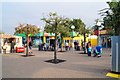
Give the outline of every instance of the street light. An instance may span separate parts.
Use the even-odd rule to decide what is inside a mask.
[[[74,34],[74,30],[75,26],[73,25],[71,26],[72,32],[72,47],[74,51],[74,39],[73,41]]]
[[[97,25],[98,29],[98,45],[101,45],[100,40],[100,29],[99,29],[101,26],[101,22],[98,21],[96,25]]]

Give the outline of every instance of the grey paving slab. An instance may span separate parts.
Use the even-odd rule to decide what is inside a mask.
[[[35,56],[25,57],[20,56],[21,54],[21,53],[3,54],[2,57],[2,77],[5,78],[109,78],[104,75],[106,75],[109,70],[110,72],[111,66],[111,58],[110,53],[111,53],[110,49],[105,49],[104,48],[103,53],[101,58],[93,57],[88,57],[87,54],[79,54],[83,51],[75,51],[61,52],[57,52],[57,57],[60,59],[66,60],[67,61],[62,63],[56,64],[55,64],[44,62],[47,60],[49,60],[53,58],[53,53],[55,52],[49,51],[38,51],[37,49],[33,49],[33,54],[34,52]]]

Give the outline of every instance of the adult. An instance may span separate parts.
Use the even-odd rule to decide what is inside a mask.
[[[46,43],[44,43],[43,48],[44,51],[46,51]]]
[[[10,46],[11,46],[10,52],[13,53],[14,51],[15,42],[13,41],[12,41]]]
[[[32,53],[32,42],[30,40],[29,45],[29,49],[30,49],[29,53]]]
[[[2,48],[3,49],[3,53],[7,53],[6,52],[8,45],[9,44],[5,43]]]
[[[91,44],[90,41],[89,41],[86,46],[87,52],[88,54],[88,49],[90,45],[91,48]]]
[[[46,45],[46,50],[49,50],[49,42],[47,42]]]
[[[66,51],[68,50],[68,46],[69,46],[68,42],[66,41],[65,45]]]

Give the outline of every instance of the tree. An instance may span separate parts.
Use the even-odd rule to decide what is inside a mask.
[[[69,22],[70,24],[70,19],[69,18],[65,18],[60,16],[55,12],[50,12],[47,18],[46,19],[45,17],[41,19],[46,22],[45,31],[52,33],[55,33],[55,44],[54,57],[54,61],[56,64],[57,60],[56,49],[57,37],[59,33],[61,37],[62,40],[64,36],[69,36],[70,35],[70,31],[69,33],[70,29],[69,26],[70,28]]]
[[[29,41],[28,43],[29,38],[29,34],[35,35],[35,34],[39,33],[40,27],[39,29],[36,25],[26,24],[21,24],[15,28],[15,30],[14,34],[19,34],[24,33],[26,35],[27,45],[26,52],[26,56],[28,56],[28,45]]]
[[[18,34],[25,33],[27,37],[30,33],[31,34],[33,35],[39,33],[40,27],[39,29],[36,25],[26,24],[21,24],[15,28],[15,30],[14,34]]]
[[[86,41],[86,34],[89,33],[90,33],[90,29],[86,27],[86,26],[81,19],[73,19],[72,24],[72,25],[76,26],[75,27],[74,31],[79,33],[76,35],[82,34],[80,35],[84,35],[84,44]],[[86,53],[86,47],[84,50],[84,53]],[[85,44],[84,45],[85,47]]]
[[[71,34],[71,20],[68,18],[63,18],[62,17],[61,22],[59,25],[58,30],[60,31],[58,31],[60,34],[61,39],[61,43],[63,43],[63,38],[66,37],[70,37],[71,36],[70,32]],[[61,52],[62,50],[62,45],[61,47]]]
[[[0,34],[4,34],[4,32],[0,31]]]
[[[72,25],[76,26],[75,27],[74,31],[77,32],[79,33],[77,34],[84,34],[84,33],[86,29],[85,27],[84,29],[85,25],[81,19],[73,19],[72,24]]]
[[[100,16],[104,16],[103,21],[104,19],[104,26],[107,27],[111,28],[113,31],[113,33],[114,31],[116,36],[120,36],[120,24],[119,26],[120,20],[120,1],[116,2],[107,2],[107,3],[109,6],[109,8],[104,8],[106,9],[101,10],[102,15]]]

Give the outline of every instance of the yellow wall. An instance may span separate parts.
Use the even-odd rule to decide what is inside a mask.
[[[43,36],[43,43],[46,43],[46,38],[47,37]]]
[[[84,37],[82,36],[78,37],[73,37],[75,38],[67,37],[63,38],[63,40],[69,40],[71,47],[72,45],[72,40],[80,42],[79,43],[79,45],[80,47],[82,42],[80,41],[84,41]],[[64,46],[64,42],[62,45]]]
[[[91,41],[90,41],[92,46],[97,46],[97,39],[91,39]]]
[[[75,40],[79,41],[79,45],[80,47],[83,40],[84,42],[84,36],[81,36],[77,37],[73,37],[75,38],[67,37],[63,38],[63,40],[69,40],[71,46],[72,44],[71,40],[72,40],[76,41]],[[97,38],[90,38],[86,37],[86,42],[90,41],[91,42],[91,46],[97,46]],[[64,46],[64,43],[61,45]]]

